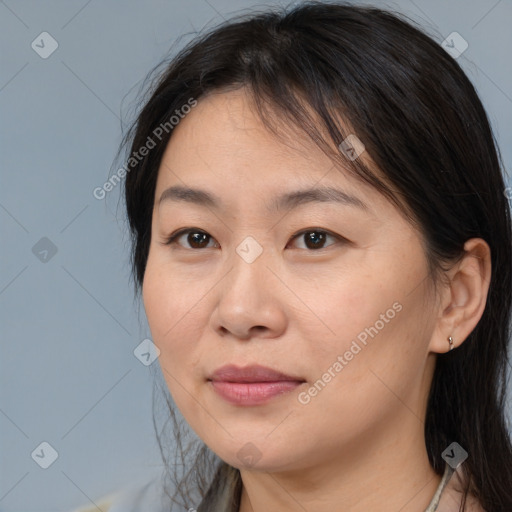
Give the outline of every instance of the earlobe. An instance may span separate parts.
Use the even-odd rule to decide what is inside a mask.
[[[439,304],[439,315],[430,344],[430,351],[438,353],[444,353],[460,346],[474,329],[482,316],[485,308],[491,276],[491,257],[489,245],[482,239],[474,238],[468,240],[464,246],[464,254],[461,260],[452,268],[447,273],[448,282],[442,292],[442,299]]]

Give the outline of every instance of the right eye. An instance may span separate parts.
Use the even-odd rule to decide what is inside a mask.
[[[196,228],[185,228],[187,229],[182,229],[172,234],[165,239],[164,245],[173,245],[177,244],[181,247],[187,249],[202,249],[209,248],[207,244],[207,240],[214,240],[209,234],[203,231]],[[179,239],[185,235],[187,235],[186,240],[190,247],[184,247],[179,243]]]

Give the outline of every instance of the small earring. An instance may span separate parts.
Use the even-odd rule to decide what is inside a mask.
[[[449,351],[451,351],[454,347],[453,339],[450,335],[448,338],[448,341],[450,346]]]

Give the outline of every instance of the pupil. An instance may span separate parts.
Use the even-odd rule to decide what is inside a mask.
[[[189,235],[189,242],[191,246],[197,245],[201,246],[201,242],[204,242],[207,236],[206,234],[202,233],[192,233],[190,234]]]
[[[314,232],[310,232],[308,236],[308,241],[313,242],[313,248],[317,248],[322,245],[322,243],[325,239],[325,234],[323,233]]]

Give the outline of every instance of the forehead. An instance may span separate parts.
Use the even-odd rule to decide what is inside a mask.
[[[200,98],[196,107],[180,121],[173,131],[164,158],[167,162],[185,162],[192,163],[206,155],[211,165],[221,160],[223,167],[245,167],[258,164],[262,173],[266,167],[276,167],[282,162],[293,162],[303,170],[313,167],[333,163],[305,133],[294,124],[278,117],[278,114],[271,114],[272,125],[278,130],[279,134],[274,133],[263,123],[249,95],[244,89],[225,92],[216,92]]]
[[[197,184],[210,182],[217,187],[245,183],[247,190],[273,188],[288,184],[305,187],[315,183],[326,186],[338,184],[359,188],[362,184],[347,169],[335,164],[331,158],[315,144],[307,134],[295,125],[275,116],[271,123],[278,129],[278,134],[271,131],[258,115],[250,98],[244,90],[211,94],[200,99],[196,107],[180,121],[173,131],[160,165],[157,192],[173,184],[188,185],[192,180]]]

